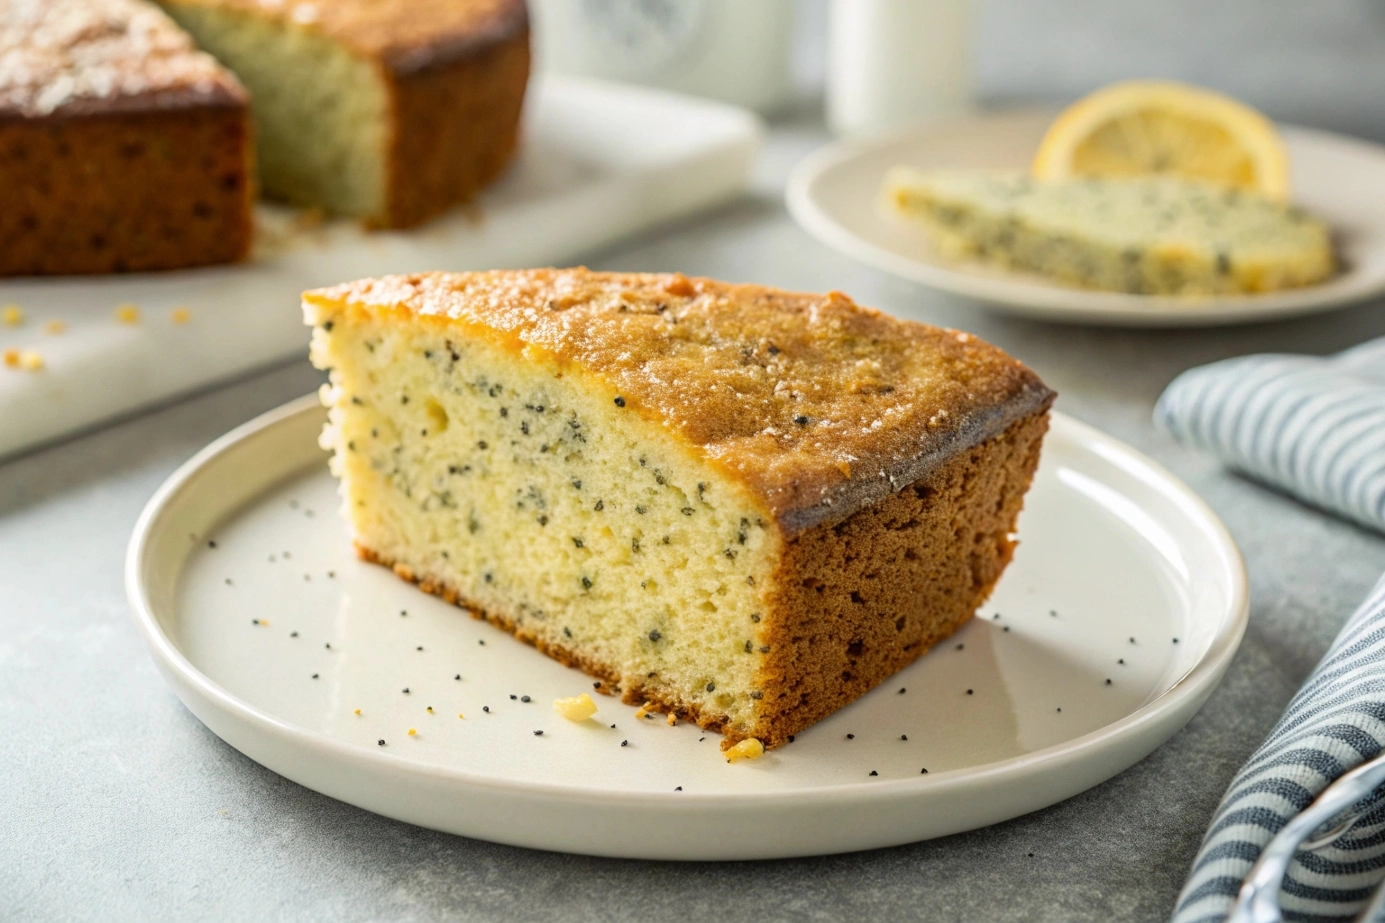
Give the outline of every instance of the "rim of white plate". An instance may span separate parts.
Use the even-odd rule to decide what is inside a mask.
[[[308,395],[260,415],[210,443],[171,474],[147,503],[136,524],[128,548],[125,569],[127,595],[137,625],[159,666],[203,701],[241,721],[349,763],[456,781],[475,788],[593,803],[667,805],[706,802],[784,807],[807,806],[823,799],[872,802],[923,789],[944,790],[999,775],[1018,774],[1087,757],[1094,747],[1117,746],[1121,739],[1190,699],[1211,691],[1240,644],[1248,619],[1247,575],[1240,552],[1219,518],[1190,488],[1152,460],[1118,440],[1061,413],[1053,413],[1053,431],[1070,430],[1078,440],[1092,445],[1105,459],[1158,484],[1189,518],[1204,528],[1221,554],[1220,564],[1230,592],[1229,605],[1207,649],[1194,666],[1146,704],[1109,725],[1057,745],[991,763],[898,780],[801,787],[783,792],[709,793],[691,792],[667,793],[575,788],[557,783],[513,781],[370,750],[293,725],[238,698],[207,677],[186,658],[159,623],[141,573],[151,541],[164,516],[195,475],[225,452],[273,427],[294,425],[300,415],[325,413],[316,395]],[[266,482],[273,484],[291,473],[276,471]]]

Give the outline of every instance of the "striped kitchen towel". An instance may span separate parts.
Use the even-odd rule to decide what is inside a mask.
[[[1385,532],[1385,337],[1328,358],[1286,355],[1252,355],[1195,368],[1178,377],[1160,397],[1154,416],[1178,441],[1210,452],[1241,471],[1322,508],[1373,529]]]
[[[1248,872],[1268,842],[1336,778],[1385,749],[1385,577],[1355,613],[1265,741],[1236,775],[1218,808],[1180,896],[1173,923],[1219,923],[1225,919]],[[1343,837],[1311,853],[1300,851],[1284,880],[1279,899],[1286,920],[1337,923],[1354,919],[1385,874],[1385,804],[1372,807]]]
[[[1159,401],[1155,419],[1182,442],[1206,450],[1240,470],[1315,505],[1385,533],[1385,338],[1328,358],[1276,355],[1248,356],[1193,369],[1174,380]],[[1384,577],[1349,621],[1268,737],[1234,779],[1214,817],[1175,910],[1174,923],[1210,923],[1226,919],[1243,880],[1267,843],[1335,779],[1385,749],[1385,581]],[[1279,896],[1287,921],[1351,921],[1385,875],[1385,803],[1385,798],[1336,841],[1295,858]]]

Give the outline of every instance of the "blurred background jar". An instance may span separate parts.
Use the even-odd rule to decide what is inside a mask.
[[[539,71],[626,81],[740,104],[766,114],[784,107],[795,95],[790,63],[793,49],[795,0],[531,0]]]
[[[826,114],[829,127],[838,134],[864,133],[956,117],[970,112],[975,104],[973,0],[832,0],[828,31],[828,63],[826,79]]]

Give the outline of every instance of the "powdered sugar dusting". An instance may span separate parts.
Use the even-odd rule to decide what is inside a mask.
[[[243,99],[243,91],[233,76],[208,55],[196,49],[190,38],[154,5],[142,0],[0,0],[0,107],[29,115],[51,115],[79,102],[106,101],[168,93],[214,98],[230,94]]]

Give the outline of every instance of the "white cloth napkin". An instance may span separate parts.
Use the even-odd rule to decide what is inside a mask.
[[[1181,442],[1208,451],[1238,469],[1314,505],[1385,533],[1385,339],[1376,340],[1330,358],[1258,354],[1188,370],[1170,385],[1156,406],[1155,419]],[[1215,814],[1174,912],[1174,923],[1209,923],[1226,919],[1243,880],[1267,843],[1337,777],[1385,750],[1385,581],[1384,577],[1350,620],[1268,737],[1235,777]],[[1297,856],[1281,889],[1280,902],[1288,921],[1342,921],[1354,919],[1385,874],[1385,809],[1377,808],[1331,846]]]

